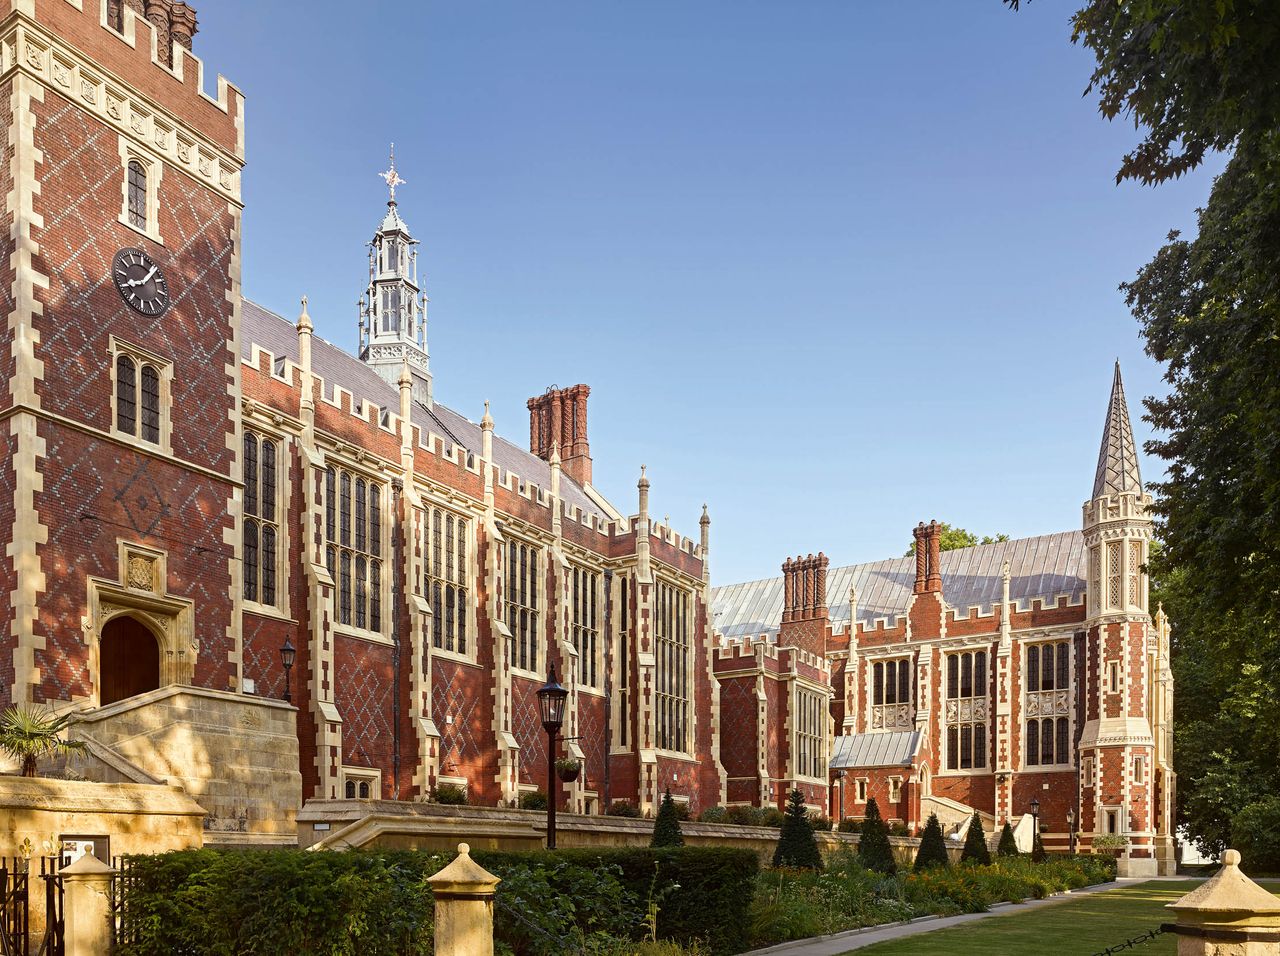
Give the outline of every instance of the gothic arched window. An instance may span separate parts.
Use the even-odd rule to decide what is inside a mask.
[[[277,593],[276,589],[279,523],[276,498],[277,445],[275,440],[246,431],[244,437],[243,468],[244,472],[243,591],[245,600],[275,606]]]
[[[383,524],[380,513],[382,498],[379,485],[345,470],[330,467],[325,474],[326,502],[325,528],[327,537],[326,562],[332,575],[336,573],[338,623],[345,625],[382,632],[380,537]]]
[[[117,358],[116,367],[116,406],[117,430],[130,435],[136,435],[137,404],[136,395],[136,364],[130,356],[121,353]]]
[[[147,171],[141,162],[137,160],[132,160],[128,163],[127,172],[128,181],[127,188],[128,217],[130,225],[144,231],[148,228]]]

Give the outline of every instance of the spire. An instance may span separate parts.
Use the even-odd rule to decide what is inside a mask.
[[[1140,494],[1142,490],[1138,458],[1122,382],[1118,359],[1115,368],[1113,383],[1095,477],[1092,498],[1097,499],[1104,496],[1129,493]]]

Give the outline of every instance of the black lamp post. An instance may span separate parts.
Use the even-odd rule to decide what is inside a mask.
[[[1035,842],[1039,837],[1040,830],[1039,825],[1040,802],[1033,798],[1030,803],[1030,811],[1033,817],[1033,852],[1034,850]]]
[[[296,650],[287,636],[285,642],[280,649],[280,657],[284,672],[284,691],[283,700],[287,703],[292,703],[290,672],[295,660]]]
[[[1074,854],[1076,850],[1076,818],[1074,808],[1069,808],[1066,816],[1069,832],[1069,853]]]
[[[838,791],[839,807],[837,815],[837,825],[844,820],[844,783],[845,771],[841,768],[834,771],[833,776],[838,786]]]
[[[557,681],[554,663],[551,663],[547,682],[536,692],[539,702],[542,723],[548,734],[547,767],[547,787],[548,791],[547,814],[547,849],[556,850],[556,809],[559,787],[555,772],[556,747],[557,735],[563,723],[564,710],[569,691]]]

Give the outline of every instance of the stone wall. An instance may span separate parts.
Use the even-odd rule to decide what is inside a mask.
[[[295,708],[279,701],[182,686],[170,686],[85,714],[74,731],[111,748],[115,753],[150,776],[182,787],[203,806],[206,844],[293,844],[295,831],[294,817],[301,795]]]

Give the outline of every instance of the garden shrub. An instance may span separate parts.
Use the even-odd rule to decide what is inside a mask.
[[[880,815],[879,809],[875,797],[868,800],[866,816],[862,823],[858,855],[863,867],[888,875],[896,873],[896,864],[888,838],[888,829]]]
[[[1046,859],[1046,852],[1042,842],[1040,833],[1037,827],[1033,837],[1033,844],[1030,856],[1031,861],[1035,863],[1043,863]]]
[[[728,822],[739,825],[746,825],[757,826],[762,825],[763,813],[761,809],[748,805],[735,805],[727,808]]]
[[[775,828],[781,828],[785,820],[785,813],[776,807],[770,807],[763,808],[760,816],[758,825]]]
[[[909,829],[904,822],[896,822],[889,826],[888,831],[889,835],[903,837],[912,836]]]
[[[997,850],[998,857],[1016,857],[1020,855],[1014,835],[1010,824],[1006,821],[1003,827]]]
[[[611,803],[606,812],[606,815],[618,817],[631,818],[640,818],[642,815],[638,807],[630,801],[626,800],[616,800]]]
[[[811,814],[808,819],[810,825],[813,831],[818,832],[832,832],[834,824],[832,820],[828,817],[822,814]]]
[[[979,813],[975,811],[970,821],[965,844],[961,857],[961,863],[972,863],[982,865],[987,865],[991,863],[991,857]]]
[[[436,786],[432,791],[431,802],[444,805],[465,805],[467,801],[465,788],[453,784],[443,783]]]
[[[575,848],[552,851],[477,851],[472,854],[478,863],[500,877],[514,870],[566,864],[586,869],[616,868],[615,875],[629,899],[634,898],[642,912],[652,894],[660,897],[657,924],[659,938],[687,945],[700,940],[712,956],[741,952],[747,948],[752,893],[759,862],[754,851],[736,848],[688,846],[658,849],[640,848]],[[679,891],[662,894],[672,884],[679,884]]]
[[[803,795],[798,789],[793,789],[789,794],[787,810],[773,859],[773,867],[821,869],[823,864],[808,817]]]
[[[699,815],[698,822],[723,824],[729,822],[729,816],[728,812],[724,807],[718,806],[712,806],[704,809]]]
[[[522,792],[519,797],[519,808],[527,810],[544,811],[548,810],[548,798],[546,792],[541,790]]]
[[[949,862],[945,840],[940,823],[935,813],[930,813],[914,862],[914,871],[919,872],[934,867],[947,867]]]
[[[860,833],[862,829],[862,822],[858,820],[850,818],[846,818],[841,820],[837,828],[840,833]]]
[[[684,842],[675,803],[668,788],[661,802],[659,811],[655,820],[650,846],[654,848],[683,846]]]
[[[1243,867],[1254,872],[1274,873],[1280,871],[1280,797],[1274,795],[1244,806],[1231,820],[1231,846],[1241,853]]]

